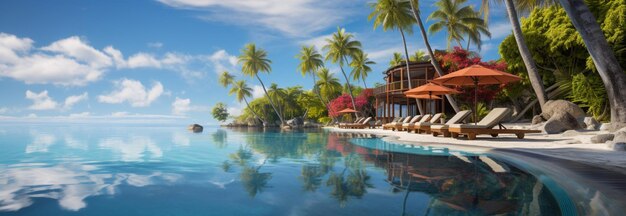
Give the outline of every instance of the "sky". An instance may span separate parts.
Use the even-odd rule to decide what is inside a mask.
[[[106,1],[84,0],[45,1],[25,0],[5,0],[0,3],[0,97],[0,122],[174,122],[216,124],[209,111],[218,102],[226,103],[230,114],[238,115],[245,106],[228,95],[228,90],[217,84],[218,74],[226,70],[245,80],[254,89],[253,96],[260,98],[263,94],[258,80],[242,76],[237,60],[240,50],[248,43],[254,43],[268,52],[272,70],[270,74],[260,74],[265,85],[275,83],[282,87],[300,85],[307,89],[312,89],[312,79],[301,75],[297,70],[298,61],[295,57],[302,45],[323,46],[324,40],[340,27],[353,34],[363,45],[363,49],[376,64],[366,81],[369,86],[382,81],[382,74],[394,52],[403,52],[402,41],[399,32],[374,29],[372,21],[368,21],[371,0],[228,0],[118,0]],[[485,60],[499,59],[498,46],[504,37],[511,33],[506,12],[496,5],[491,11],[489,22],[492,38],[485,38],[480,53]],[[410,53],[425,49],[417,28],[414,34],[406,36]],[[428,36],[434,49],[446,49],[445,32]],[[435,8],[435,0],[421,0],[420,5],[424,21]],[[331,72],[338,73],[340,67],[330,62],[325,62]],[[479,9],[480,1],[471,0],[467,3]],[[427,21],[426,27],[434,22]]]

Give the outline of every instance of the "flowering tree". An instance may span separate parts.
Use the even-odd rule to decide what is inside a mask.
[[[350,97],[348,94],[344,94],[330,101],[329,106],[329,115],[332,117],[337,117],[342,114],[338,112],[347,108],[352,108],[352,105]],[[373,97],[373,89],[364,89],[355,99],[355,106],[358,110],[356,111],[367,112],[371,106],[370,102]]]

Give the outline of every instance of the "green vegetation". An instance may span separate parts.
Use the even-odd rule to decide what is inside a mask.
[[[217,103],[213,108],[211,112],[214,119],[215,119],[222,122],[226,121],[229,116],[229,114],[226,107],[223,103]]]

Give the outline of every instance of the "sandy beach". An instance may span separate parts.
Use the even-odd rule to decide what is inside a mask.
[[[419,134],[379,129],[344,129],[333,127],[326,127],[326,129],[334,132],[361,133],[373,134],[379,136],[385,136],[387,140],[402,144],[423,145],[427,146],[446,147],[475,152],[486,152],[494,150],[509,150],[526,152],[580,162],[596,166],[599,166],[619,172],[626,173],[626,152],[615,151],[609,148],[606,143],[597,144],[591,143],[590,138],[595,135],[609,132],[603,131],[570,131],[560,134],[545,134],[541,133],[533,134],[527,134],[524,139],[517,139],[515,135],[507,134],[494,138],[488,135],[479,135],[476,140],[468,140],[462,137],[458,139],[440,136],[435,137],[430,134]],[[504,124],[509,128],[527,128],[529,124]]]

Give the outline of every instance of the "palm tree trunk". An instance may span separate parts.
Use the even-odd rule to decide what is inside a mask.
[[[461,48],[462,50],[463,47],[460,40],[457,39],[457,43],[460,49]]]
[[[565,10],[572,23],[582,37],[582,38],[607,91],[611,113],[611,125],[613,130],[626,126],[626,90],[626,74],[620,65],[595,18],[583,0],[559,0],[562,6]]]
[[[401,27],[399,30],[401,34],[404,48],[405,53],[406,73],[407,73],[408,85],[409,89],[412,89],[411,76],[410,74],[409,57],[406,41],[404,32]],[[425,114],[424,109],[420,100],[419,99],[415,99],[418,110],[421,115],[423,115]],[[408,114],[408,106],[407,108],[407,116]]]
[[[424,43],[426,47],[431,60],[431,63],[434,67],[439,76],[443,76],[444,74],[443,70],[436,59],[429,42],[428,39],[423,23],[419,14],[419,11],[414,4],[413,0],[410,0],[412,10],[414,17],[416,20],[420,29],[421,34],[423,38]],[[451,95],[447,94],[445,95],[448,101],[455,112],[459,112],[460,110],[455,100]]]
[[[349,94],[352,102],[353,109],[356,110],[357,110],[354,98],[352,91],[352,89],[348,78],[342,66],[342,64],[339,64],[341,71],[346,81],[346,83],[348,87]],[[356,112],[355,115],[358,119],[359,115],[358,112]],[[344,55],[343,57],[345,62],[347,62],[347,60]]]
[[[512,26],[514,38],[515,38],[517,43],[520,54],[528,72],[529,79],[535,93],[542,108],[545,103],[547,99],[544,86],[535,63],[530,52],[523,36],[515,7],[513,0],[505,0],[506,9]]]
[[[259,117],[259,116],[250,106],[246,98],[247,97],[243,97],[243,101],[244,100],[246,104],[248,109],[253,113],[253,115],[263,123],[266,123],[264,122],[266,121]]]
[[[470,41],[468,37],[467,47],[466,50],[469,51],[470,45],[471,39]]]
[[[270,103],[275,112],[279,118],[281,122],[281,125],[284,124],[284,120],[282,116],[278,111],[276,108],[272,99],[268,94],[265,86],[264,85],[264,84],[258,75],[259,74],[255,74],[258,80],[261,84],[265,94],[267,96]]]
[[[365,89],[367,89],[368,88],[366,84],[365,78],[363,76],[362,79]]]

